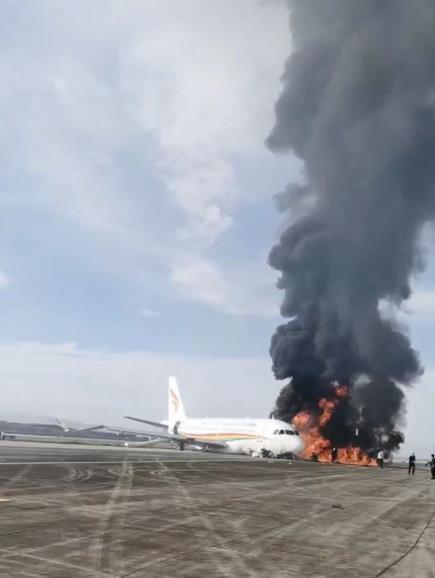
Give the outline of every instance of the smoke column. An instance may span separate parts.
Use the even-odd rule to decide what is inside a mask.
[[[336,399],[336,384],[347,384],[350,394],[338,404],[331,419],[323,428],[321,433],[337,447],[358,445],[371,454],[378,448],[396,449],[403,437],[396,429],[404,410],[404,394],[398,385],[408,385],[422,372],[417,355],[399,324],[381,313],[380,303],[387,301],[397,307],[410,296],[410,279],[423,267],[419,241],[422,227],[435,217],[435,3],[431,0],[305,0],[289,2],[293,51],[285,66],[282,92],[276,104],[276,121],[266,145],[276,153],[294,152],[304,163],[304,183],[290,184],[278,199],[287,212],[291,223],[270,252],[269,264],[281,273],[278,286],[285,294],[280,312],[290,321],[278,327],[272,338],[270,351],[276,378],[290,380],[278,396],[274,415],[288,420],[304,409],[316,416],[320,398]]]

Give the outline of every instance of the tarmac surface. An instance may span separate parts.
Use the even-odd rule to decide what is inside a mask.
[[[418,470],[413,478],[400,468],[381,469],[292,461],[260,460],[220,454],[149,449],[103,448],[15,442],[1,442],[0,447],[0,577],[19,577],[105,578],[114,577],[269,577],[435,577],[435,483],[424,470]]]

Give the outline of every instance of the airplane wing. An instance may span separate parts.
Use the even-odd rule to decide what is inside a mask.
[[[160,422],[150,421],[152,420],[147,420],[130,416],[124,416],[125,418],[130,420],[135,421],[142,423],[144,423],[151,426],[163,429],[168,430],[168,425]]]
[[[106,427],[102,424],[92,426],[80,427],[79,428],[66,425],[64,421],[57,417],[55,420],[59,426],[63,429],[64,433],[69,433],[74,434],[79,433],[83,433],[100,430]]]
[[[118,435],[129,434],[144,438],[166,439],[167,436],[157,435],[154,433],[149,434],[149,433],[142,430],[113,426],[102,424],[92,426],[80,427],[67,423],[59,418],[56,418],[56,423],[64,430],[64,434],[72,436],[79,434],[100,431],[104,430],[106,432],[114,433]],[[150,422],[138,419],[135,421],[143,421],[146,423],[150,423],[154,425],[157,422]],[[163,426],[163,424],[157,424],[159,425],[167,430],[167,426]]]
[[[151,444],[157,442],[162,439],[162,436],[155,436],[155,434],[149,434],[141,430],[112,426],[101,424],[93,426],[81,427],[72,426],[71,424],[67,424],[62,420],[56,417],[56,422],[63,430],[63,435],[67,437],[73,437],[79,434],[83,434],[100,431],[103,433],[108,433],[115,434],[119,436],[128,435],[133,435],[138,438],[142,438],[141,440],[137,439],[137,443],[142,443],[147,442]],[[130,443],[136,443],[136,440],[130,440]]]
[[[115,426],[104,425],[103,427],[106,431],[118,434],[118,435],[127,434],[145,437],[154,437],[155,434],[150,434],[147,432],[140,430],[136,429],[126,428]]]

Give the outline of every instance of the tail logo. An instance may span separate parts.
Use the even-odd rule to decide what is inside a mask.
[[[174,413],[177,412],[179,405],[179,400],[177,396],[173,391],[174,390],[170,390],[171,401],[173,408]]]

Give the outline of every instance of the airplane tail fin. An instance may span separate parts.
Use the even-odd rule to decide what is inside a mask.
[[[170,430],[174,431],[174,428],[176,428],[178,422],[184,421],[186,417],[182,400],[179,391],[176,379],[175,377],[169,377],[169,381],[168,414],[168,425]]]
[[[68,426],[59,418],[55,418],[55,420],[59,426],[63,429],[64,432],[68,432],[69,430]]]

